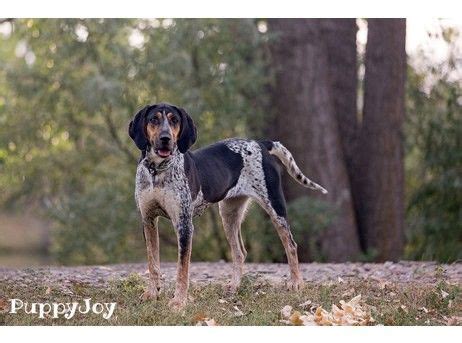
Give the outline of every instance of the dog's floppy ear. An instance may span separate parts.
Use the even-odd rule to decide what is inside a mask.
[[[146,150],[148,143],[145,132],[144,128],[145,124],[145,119],[148,109],[152,106],[147,105],[135,114],[134,119],[130,122],[129,127],[129,135],[133,140],[138,148],[142,151]]]
[[[197,138],[197,133],[196,128],[192,119],[188,113],[182,108],[176,106],[176,109],[180,112],[181,116],[181,130],[179,135],[178,144],[178,148],[181,153],[185,153],[195,142]]]

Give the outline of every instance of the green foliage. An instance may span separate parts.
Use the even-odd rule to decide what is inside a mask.
[[[140,275],[136,273],[131,273],[128,277],[116,280],[113,280],[110,282],[110,286],[114,292],[119,292],[124,295],[125,298],[137,296],[139,297],[143,292],[145,288],[145,281]]]
[[[200,132],[197,147],[222,138],[236,136],[254,137],[260,135],[256,124],[263,115],[265,100],[262,89],[267,80],[263,50],[259,48],[265,38],[256,28],[254,21],[246,19],[232,20],[202,19],[198,20],[40,19],[18,20],[13,21],[12,33],[1,38],[0,65],[0,204],[18,208],[37,203],[53,220],[55,228],[52,238],[52,251],[60,263],[99,263],[133,259],[140,255],[140,246],[144,244],[133,196],[134,176],[138,153],[127,134],[128,123],[135,111],[145,104],[164,101],[183,105],[196,122]],[[174,256],[169,231],[163,253],[167,256]],[[203,231],[204,237],[214,237],[210,219]],[[199,254],[199,258],[215,258],[216,254]],[[195,242],[200,245],[201,233]]]
[[[142,241],[143,233],[138,223],[139,217],[133,201],[131,189],[120,190],[117,194],[111,188],[109,181],[105,186],[99,186],[75,197],[68,197],[60,203],[60,208],[51,207],[48,212],[53,221],[55,227],[51,251],[58,260],[71,264],[101,264],[132,261],[143,256]]]
[[[300,197],[288,204],[288,215],[295,240],[299,246],[299,250],[302,251],[309,256],[309,260],[320,261],[325,261],[325,258],[322,253],[320,245],[319,246],[320,239],[324,232],[332,222],[337,214],[336,210],[328,203],[324,201],[315,199],[308,197]]]
[[[422,74],[410,68],[408,91],[407,153],[406,162],[408,190],[409,195],[408,204],[409,241],[407,249],[407,257],[428,260],[438,260],[444,262],[454,261],[462,258],[462,88],[460,82],[456,77],[457,63],[455,57],[456,49],[453,38],[446,35],[450,54],[448,61],[438,66],[432,66]],[[433,82],[428,86],[428,78]]]

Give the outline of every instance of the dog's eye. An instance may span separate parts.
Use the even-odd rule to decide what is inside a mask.
[[[178,122],[178,118],[176,117],[172,117],[171,120],[172,125],[173,124],[177,124]]]
[[[150,119],[150,123],[152,123],[154,125],[158,125],[159,123],[159,119],[156,117],[154,117]]]

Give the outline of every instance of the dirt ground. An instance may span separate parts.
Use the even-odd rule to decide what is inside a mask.
[[[435,284],[442,279],[455,284],[462,284],[462,263],[446,264],[439,264],[431,262],[413,262],[404,261],[396,263],[388,262],[383,264],[367,263],[345,263],[341,264],[325,263],[317,263],[301,264],[300,268],[305,281],[315,283],[322,283],[337,282],[339,278],[347,281],[351,279],[357,280],[386,281],[396,283],[408,283]],[[112,279],[122,278],[134,273],[147,277],[147,265],[143,263],[125,264],[101,266],[59,267],[42,267],[23,269],[0,268],[0,283],[7,282],[13,282],[19,284],[39,283],[44,284],[48,282],[65,284],[75,282],[87,283],[93,286],[104,286]],[[201,262],[193,262],[191,268],[191,283],[207,284],[216,281],[225,281],[230,278],[232,268],[230,263],[220,262],[215,263]],[[288,278],[288,266],[284,264],[273,264],[247,263],[245,266],[247,275],[276,284],[283,282]],[[165,282],[173,282],[177,264],[170,262],[161,264],[162,276]]]

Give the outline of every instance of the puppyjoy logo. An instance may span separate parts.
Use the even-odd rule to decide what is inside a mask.
[[[82,303],[77,302],[55,303],[56,302],[34,303],[24,302],[20,299],[9,299],[10,303],[10,314],[15,314],[20,312],[18,311],[23,311],[27,314],[31,314],[38,315],[38,318],[42,319],[46,317],[57,318],[61,316],[69,320],[74,317],[77,313],[86,314],[93,313],[97,315],[102,315],[103,318],[109,320],[112,316],[116,307],[117,303],[114,302],[110,303],[100,303],[98,302],[92,303],[90,298],[85,298]]]

